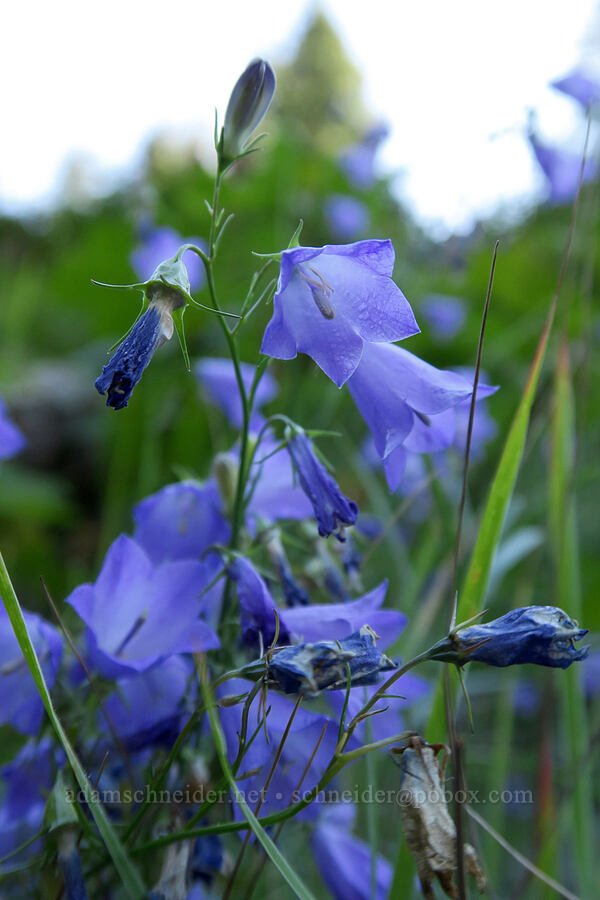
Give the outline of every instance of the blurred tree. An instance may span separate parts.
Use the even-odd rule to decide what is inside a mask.
[[[325,16],[319,12],[310,23],[300,43],[295,57],[289,64],[277,69],[278,88],[272,117],[276,119],[287,133],[304,142],[310,142],[323,151],[332,152],[362,136],[368,124],[368,117],[361,99],[361,76],[350,60],[338,36]]]

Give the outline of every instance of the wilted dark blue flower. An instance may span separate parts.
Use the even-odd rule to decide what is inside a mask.
[[[326,220],[333,237],[339,240],[353,240],[365,233],[369,224],[369,212],[364,203],[355,197],[341,194],[329,195],[324,202],[324,211]]]
[[[383,671],[394,669],[397,665],[376,647],[376,634],[369,625],[363,625],[358,631],[338,641],[331,640],[300,644],[280,650],[270,658],[268,665],[269,683],[282,692],[316,696],[323,690],[344,688],[347,684],[347,664],[350,669],[351,681],[354,686],[377,683]]]
[[[327,245],[321,248],[297,247],[282,251],[278,284],[274,299],[274,313],[264,332],[261,353],[281,359],[292,359],[300,352],[308,354],[340,388],[357,369],[365,343],[401,340],[419,331],[410,305],[391,277],[394,264],[394,251],[390,240],[367,240],[343,245]]]
[[[571,97],[581,104],[585,111],[589,106],[600,102],[600,82],[585,75],[581,71],[576,69],[568,75],[562,78],[551,82],[552,87]]]
[[[157,348],[171,337],[173,326],[169,319],[169,311],[161,310],[158,305],[152,304],[137,321],[130,333],[120,345],[107,365],[103,366],[102,373],[95,381],[95,386],[100,394],[108,393],[106,405],[118,410],[126,407],[134,389]]]
[[[206,251],[207,247],[206,243],[202,238],[196,237],[182,238],[176,230],[168,226],[160,226],[154,227],[146,222],[142,222],[139,227],[140,245],[135,248],[131,254],[130,259],[131,264],[138,278],[142,281],[150,278],[162,261],[173,257],[181,246],[185,244],[193,244]],[[205,283],[205,270],[202,261],[198,255],[192,251],[187,251],[184,255],[186,269],[188,274],[191,290],[197,290]]]
[[[315,455],[310,439],[303,432],[295,431],[286,444],[301,486],[312,504],[320,535],[326,537],[333,533],[340,540],[344,540],[343,527],[355,524],[358,513],[357,505],[342,494],[336,482]]]
[[[249,64],[236,83],[229,99],[219,145],[219,154],[222,164],[226,164],[242,154],[249,139],[260,123],[271,105],[276,85],[275,73],[269,63],[260,59],[255,59]]]
[[[218,647],[219,641],[212,629],[199,616],[209,616],[220,599],[220,587],[216,585],[201,595],[213,576],[213,569],[208,564],[187,560],[165,563],[155,566],[141,547],[129,537],[121,535],[109,548],[101,571],[95,584],[84,584],[75,589],[67,599],[87,625],[88,655],[91,663],[107,678],[122,677],[144,671],[164,659],[176,653],[201,652]]]
[[[0,397],[0,460],[14,456],[24,448],[26,441],[20,430],[12,423],[8,417],[5,404]]]
[[[556,147],[549,146],[540,141],[534,133],[530,132],[528,138],[536,160],[545,176],[550,190],[549,199],[550,203],[563,204],[572,201],[576,194],[580,178],[581,164],[581,156]],[[582,185],[597,179],[599,171],[597,161],[591,157],[587,157],[584,167]]]
[[[456,424],[455,407],[470,400],[473,386],[465,377],[452,371],[440,370],[394,344],[366,344],[360,365],[348,383],[350,393],[373,435],[377,452],[384,461],[388,482],[392,491],[398,486],[406,460],[406,452],[430,453],[450,447],[454,439]],[[497,389],[479,383],[477,394],[479,400],[488,396]]]
[[[376,178],[375,167],[375,159],[379,146],[389,135],[389,129],[384,123],[371,128],[360,142],[346,149],[340,159],[340,164],[349,181],[356,187],[363,189],[371,187],[374,183]]]
[[[236,428],[241,428],[243,419],[243,411],[233,364],[231,359],[219,358],[201,358],[194,367],[195,374],[202,387],[207,399],[221,409],[230,423]],[[254,401],[254,410],[250,426],[251,430],[258,431],[264,420],[259,410],[271,401],[278,394],[278,386],[275,379],[266,371],[262,376],[256,391]],[[253,365],[241,362],[241,372],[246,392],[250,392],[256,369]]]
[[[43,713],[43,706],[40,696],[16,638],[10,621],[0,598],[0,724],[9,723],[17,730],[25,734],[36,734],[41,724]],[[45,678],[49,688],[53,685],[62,660],[63,642],[60,633],[52,626],[36,614],[22,612]]]
[[[561,609],[550,606],[531,606],[516,609],[489,623],[469,626],[459,630],[437,644],[431,658],[460,665],[473,661],[483,662],[489,665],[501,667],[517,664],[531,663],[544,666],[566,668],[573,662],[587,657],[589,647],[575,648],[574,641],[579,640],[587,633],[587,629],[579,629],[576,623]]]
[[[134,538],[143,548],[154,563],[187,559],[200,559],[211,544],[227,544],[230,537],[230,528],[224,517],[221,499],[214,478],[202,483],[190,479],[169,485],[141,501],[134,507],[133,514],[135,525]]]
[[[189,278],[183,260],[172,258],[160,264],[147,282],[137,285],[144,295],[144,304],[148,301],[148,306],[119,345],[108,364],[103,366],[102,373],[95,381],[95,386],[100,394],[107,393],[107,405],[117,410],[126,407],[133,391],[157,348],[170,339],[174,331],[173,313],[177,310],[182,310],[191,299]]]
[[[333,807],[326,807],[318,823],[311,840],[311,848],[321,875],[328,889],[335,900],[384,900],[388,897],[392,881],[393,870],[391,864],[378,853],[376,864],[376,892],[373,896],[371,884],[371,865],[372,855],[370,846],[350,833],[354,811],[350,804],[338,804]]]
[[[300,797],[294,796],[305,773],[301,793],[311,790],[320,778],[330,761],[337,743],[338,724],[329,717],[309,710],[301,706],[297,712],[273,778],[266,793],[260,815],[269,815],[283,809]],[[240,784],[247,802],[255,808],[294,706],[293,700],[269,690],[267,704],[270,710],[265,723],[268,740],[262,727],[244,757],[243,768],[250,774]],[[220,708],[219,713],[226,739],[229,759],[232,763],[238,754],[243,704]],[[219,688],[219,695],[238,695],[248,691],[252,684],[241,679],[231,679]],[[250,707],[248,718],[249,727],[254,730],[259,719],[260,700],[257,695]],[[303,819],[314,819],[317,815],[317,804],[312,804],[298,815]],[[235,817],[240,820],[243,816],[234,803]],[[316,754],[314,752],[325,725],[326,729]],[[353,739],[350,748],[359,746]]]
[[[135,752],[150,746],[162,746],[171,747],[181,728],[182,717],[186,711],[185,701],[188,684],[193,671],[191,664],[183,657],[176,655],[137,675],[120,679],[116,682],[116,691],[107,698],[97,716],[99,726],[106,734],[107,724],[104,713],[109,716],[111,724],[122,743],[129,752]]]
[[[429,294],[421,301],[420,310],[435,338],[442,342],[450,341],[461,330],[466,318],[466,310],[465,301],[460,298],[438,294]]]
[[[47,795],[52,786],[55,769],[55,751],[50,738],[44,738],[38,744],[31,740],[20,750],[14,760],[0,769],[0,776],[4,784],[3,796],[0,805],[0,856],[6,856],[38,832],[42,824]],[[24,851],[25,856],[39,849],[37,842]]]

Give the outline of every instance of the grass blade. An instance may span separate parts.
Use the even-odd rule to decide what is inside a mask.
[[[63,728],[54,708],[48,688],[24,620],[19,603],[12,584],[3,558],[0,553],[0,594],[20,647],[48,715],[72,768],[80,789],[83,793],[102,838],[129,897],[140,900],[146,896],[146,891],[139,874],[128,857],[111,824],[102,806],[94,796],[93,788]]]
[[[465,621],[483,610],[494,556],[499,543],[504,522],[516,481],[525,444],[532,406],[546,350],[555,311],[554,303],[548,315],[533,361],[525,388],[511,426],[490,491],[462,591],[459,597],[457,622]]]
[[[463,589],[458,596],[457,622],[465,621],[483,610],[495,553],[499,543],[503,526],[516,481],[527,435],[531,411],[557,304],[553,301],[542,334],[539,341],[520,402],[513,419],[489,493],[482,521],[471,557]],[[426,732],[427,740],[438,741],[445,732],[445,710],[441,678],[438,683]]]

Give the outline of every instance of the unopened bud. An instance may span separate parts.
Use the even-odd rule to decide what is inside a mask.
[[[248,140],[262,120],[271,104],[276,84],[275,74],[269,63],[263,60],[257,59],[252,61],[237,81],[229,100],[219,146],[219,153],[221,164],[226,165],[241,155]]]

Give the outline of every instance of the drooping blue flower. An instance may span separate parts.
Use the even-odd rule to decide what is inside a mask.
[[[162,746],[171,747],[180,731],[184,714],[192,710],[186,702],[186,692],[193,670],[191,663],[181,656],[176,655],[135,676],[119,679],[116,683],[116,691],[108,696],[97,716],[99,728],[111,741],[111,732],[107,731],[107,723],[104,713],[109,716],[111,724],[122,743],[129,752],[136,752],[150,746]]]
[[[335,194],[327,197],[324,203],[324,211],[327,224],[334,238],[349,241],[354,240],[365,233],[369,225],[369,213],[365,204],[356,197],[340,194]]]
[[[376,647],[377,636],[371,627],[365,624],[357,631],[338,641],[326,640],[313,643],[303,643],[282,649],[268,659],[269,685],[285,693],[300,694],[313,697],[325,690],[336,690],[347,686],[347,665],[350,669],[351,683],[355,686],[378,683],[382,672],[396,668],[396,664]]]
[[[456,407],[470,400],[473,386],[465,377],[454,372],[438,369],[405,350],[393,344],[367,344],[364,349],[362,360],[356,372],[348,382],[350,393],[373,435],[377,452],[384,461],[389,484],[392,490],[397,487],[406,461],[406,452],[431,453],[448,448],[454,440],[456,425]],[[478,400],[488,396],[497,389],[480,383],[477,392]]]
[[[376,181],[375,160],[379,146],[389,135],[388,126],[382,123],[370,129],[361,141],[347,148],[341,156],[340,161],[341,168],[352,185],[361,189],[369,189]]]
[[[269,109],[274,95],[276,84],[275,72],[266,60],[256,59],[249,64],[236,83],[229,100],[218,148],[221,166],[227,164],[243,153],[249,139],[260,123]]]
[[[446,342],[452,340],[464,325],[467,313],[465,303],[461,298],[439,294],[429,294],[421,301],[419,309],[426,321],[434,337],[441,342]]]
[[[107,393],[107,405],[117,410],[127,407],[131,394],[151,360],[156,349],[172,335],[172,320],[169,326],[169,318],[164,318],[158,305],[152,304],[140,317],[129,334],[119,346],[109,362],[102,368],[102,374],[95,380],[95,386],[100,394]]]
[[[43,738],[38,744],[31,739],[10,763],[0,768],[0,775],[4,787],[0,811],[0,856],[4,856],[12,852],[19,846],[37,833],[41,828],[47,796],[52,786],[55,769],[55,751],[50,738]],[[39,851],[39,845],[36,841],[14,859],[21,860],[26,856]]]
[[[95,386],[100,394],[108,393],[106,405],[118,410],[126,407],[133,391],[156,350],[172,337],[175,327],[173,315],[177,310],[181,315],[190,300],[190,285],[187,271],[182,259],[171,258],[159,264],[148,281],[142,284],[122,287],[136,288],[142,292],[145,311],[140,315],[107,364],[103,366],[101,375],[95,380]],[[180,338],[183,347],[183,336],[180,328]]]
[[[260,815],[269,815],[279,811],[301,798],[303,792],[311,790],[318,781],[330,761],[337,742],[338,725],[333,719],[300,706],[297,712],[273,778],[266,792]],[[243,759],[243,769],[250,774],[239,784],[249,805],[255,809],[294,706],[293,700],[269,690],[266,707],[271,708],[266,721],[268,740],[262,727]],[[219,709],[219,713],[226,739],[229,760],[233,763],[238,753],[242,718],[243,703]],[[224,683],[218,690],[219,696],[243,694],[251,688],[251,683],[240,679],[233,679]],[[248,717],[249,729],[254,730],[259,720],[260,697],[256,696],[250,707]],[[312,820],[318,815],[318,803],[313,803],[300,813],[298,818]],[[234,802],[234,814],[237,819],[244,817]],[[325,732],[316,754],[312,757],[325,725]],[[354,738],[348,749],[358,746]],[[295,795],[306,772],[299,795]]]
[[[337,804],[333,807],[327,806],[323,812],[311,839],[311,848],[323,880],[335,900],[373,900],[371,881],[371,862],[372,856],[370,846],[350,833],[355,810],[350,804]],[[393,869],[391,865],[382,855],[378,853],[376,864],[376,900],[386,900],[392,883]]]
[[[231,359],[219,358],[203,358],[195,364],[194,372],[208,400],[219,408],[225,415],[230,424],[239,429],[242,425],[243,417],[242,405],[234,369]],[[261,408],[269,403],[278,394],[278,386],[275,379],[266,371],[262,376],[255,394],[253,414],[250,425],[251,430],[258,431],[264,420],[260,412]],[[241,362],[242,379],[247,393],[250,392],[256,369],[253,365]]]
[[[4,606],[0,600],[0,724],[10,723],[17,731],[26,734],[36,734],[39,729],[43,715],[43,705],[34,681],[22,653]],[[63,642],[60,633],[52,626],[36,614],[23,612],[25,622],[35,649],[47,684],[50,689],[53,685],[60,666],[63,650]]]
[[[0,460],[14,456],[22,450],[26,443],[24,436],[18,428],[9,420],[5,404],[0,397]]]
[[[394,251],[390,240],[367,240],[343,245],[326,245],[322,248],[296,247],[282,251],[278,284],[274,299],[274,313],[264,332],[261,353],[281,359],[294,359],[299,351],[308,354],[338,387],[342,386],[355,371],[360,361],[364,345],[370,342],[401,340],[419,331],[410,305],[391,277],[394,263]]]
[[[227,544],[230,537],[230,528],[224,516],[221,499],[214,478],[202,483],[190,480],[168,485],[140,502],[134,507],[133,518],[135,523],[134,538],[154,563],[188,559],[200,559],[211,544]]]
[[[534,133],[530,131],[528,138],[536,160],[546,178],[549,189],[549,202],[555,204],[564,204],[572,201],[577,193],[581,168],[581,156],[563,149],[547,145],[540,141]],[[582,185],[593,181],[598,177],[599,171],[597,161],[591,157],[587,157],[584,167],[582,181]]]
[[[220,600],[220,586],[216,585],[202,594],[212,580],[213,570],[209,564],[186,560],[165,563],[155,566],[142,548],[128,536],[121,535],[109,548],[101,571],[95,583],[82,585],[75,589],[67,599],[87,625],[88,658],[101,674],[108,678],[123,677],[144,671],[164,659],[176,653],[201,652],[219,647],[218,637],[200,616],[208,617]]]
[[[256,453],[255,460],[251,470],[250,481],[252,493],[246,509],[247,523],[252,524],[257,518],[269,523],[289,519],[296,520],[309,519],[314,511],[310,501],[298,483],[288,451],[284,448],[277,450],[278,443],[270,437],[262,438]]]
[[[483,662],[489,665],[501,667],[518,664],[531,663],[544,666],[566,668],[573,662],[586,658],[589,647],[576,648],[573,642],[581,639],[587,633],[587,629],[582,629],[561,609],[550,606],[532,606],[516,609],[489,623],[474,625],[461,629],[438,643],[431,658],[447,662],[454,662],[460,665],[473,661]]]
[[[551,86],[576,100],[586,111],[591,106],[600,102],[600,82],[586,75],[577,68],[569,74],[560,79],[551,82]]]
[[[196,237],[182,238],[176,230],[168,226],[152,226],[148,221],[141,221],[139,228],[139,235],[141,243],[131,253],[130,260],[132,267],[140,281],[144,281],[149,278],[163,260],[173,257],[183,244],[194,244],[203,250],[207,250],[206,242],[202,238]],[[191,290],[198,290],[203,286],[205,279],[205,269],[200,257],[192,251],[187,251],[184,255],[186,268],[188,273]]]
[[[344,527],[354,525],[358,514],[358,506],[342,494],[338,485],[317,457],[312,447],[312,443],[305,433],[296,430],[288,440],[287,447],[301,486],[312,505],[320,534],[323,538],[333,534],[341,541],[345,540],[343,531]]]

